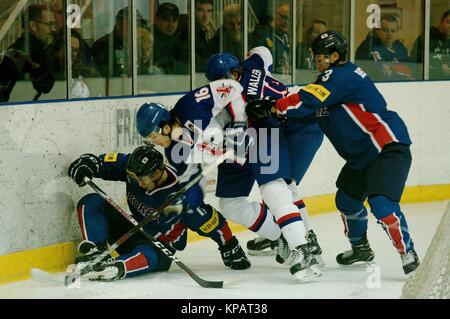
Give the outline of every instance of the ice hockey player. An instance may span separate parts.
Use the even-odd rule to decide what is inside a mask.
[[[341,212],[346,234],[351,244],[351,250],[337,255],[337,262],[342,265],[349,265],[359,262],[371,262],[374,258],[374,253],[370,247],[367,237],[367,211],[362,202],[367,199],[372,212],[387,233],[401,257],[405,274],[412,272],[418,267],[419,261],[409,231],[405,216],[401,211],[399,204],[412,161],[410,150],[411,141],[405,124],[396,112],[387,110],[387,103],[366,73],[356,65],[345,60],[349,43],[339,32],[329,31],[317,36],[311,45],[318,71],[322,72],[317,81],[308,85],[296,94],[274,101],[255,100],[247,105],[248,115],[252,117],[269,117],[274,113],[289,117],[310,118],[316,120],[339,154],[346,162],[337,180],[336,206]]]
[[[152,146],[144,145],[135,149],[132,154],[111,153],[98,156],[84,153],[69,166],[68,175],[80,186],[85,186],[84,177],[99,178],[105,180],[126,182],[126,197],[132,217],[139,222],[152,212],[172,194],[179,190],[183,185],[173,168],[164,164],[163,155]],[[199,193],[190,192],[170,206],[144,227],[145,231],[156,238],[172,251],[183,250],[186,245],[188,228],[215,241],[218,245],[224,264],[233,269],[247,269],[250,264],[238,242],[221,214],[214,210],[206,210],[198,205]],[[107,248],[107,243],[113,243],[134,226],[122,216],[98,194],[93,193],[82,197],[77,206],[78,217],[83,240],[79,245],[80,256],[76,260],[77,267],[82,267],[94,259]],[[110,281],[147,273],[168,270],[172,261],[158,249],[153,247],[142,234],[136,233],[116,250],[120,256],[115,259],[111,257],[94,267],[86,276],[89,280]]]
[[[235,120],[237,112],[245,112],[245,102],[242,96],[242,87],[237,81],[226,79],[211,82],[210,84],[192,91],[181,98],[166,117],[169,121],[158,121],[158,117],[154,112],[140,113],[146,107],[144,106],[138,111],[138,130],[143,137],[152,143],[167,147],[174,141],[178,141],[170,152],[169,158],[173,161],[180,149],[178,144],[182,143],[193,147],[193,152],[200,148],[205,152],[215,153],[223,148],[223,139],[216,135],[216,141],[211,141],[204,137],[195,137],[199,132],[208,138],[211,134],[205,134],[208,128],[213,127],[222,132],[225,128],[234,128],[230,130],[225,129],[225,140],[230,141],[228,131],[235,132],[242,128],[246,129],[246,123]],[[278,213],[278,219],[287,240],[291,242],[291,246],[296,248],[292,250],[289,260],[286,264],[290,266],[291,273],[301,281],[320,275],[320,271],[315,267],[316,261],[310,251],[306,238],[306,233],[297,207],[293,203],[292,195],[283,179],[278,179],[262,191],[263,199],[269,206],[273,206]],[[267,239],[272,236],[274,240],[280,237],[280,227],[275,222],[265,207],[260,208],[258,203],[258,212],[262,211],[257,232]],[[234,180],[230,183],[225,185],[222,180],[223,176],[219,173],[217,184],[223,187],[236,188],[239,181]],[[218,92],[222,92],[224,87],[231,87],[231,98],[224,100]],[[225,147],[241,143],[245,144],[245,139],[236,138]],[[224,110],[227,114],[225,122],[219,110]],[[239,220],[234,220],[224,214],[227,218],[244,225],[249,225]],[[235,211],[246,207],[234,206]],[[247,165],[245,162],[236,165]],[[246,157],[239,154],[239,158]],[[189,159],[184,162],[190,163]],[[224,208],[229,212],[229,208]],[[283,259],[287,261],[287,256]]]
[[[219,186],[217,196],[221,198],[221,207],[227,210],[226,215],[233,220],[242,220],[252,227],[257,227],[261,212],[256,205],[248,201],[248,196],[256,179],[260,185],[281,179],[285,179],[294,199],[294,203],[300,211],[301,217],[307,232],[307,240],[313,248],[312,252],[317,260],[322,264],[321,249],[318,244],[316,235],[311,228],[307,209],[298,191],[298,186],[305,174],[323,140],[323,133],[316,123],[306,125],[297,119],[291,119],[279,121],[275,118],[261,121],[253,121],[253,128],[275,128],[279,129],[280,138],[278,142],[280,153],[284,152],[278,173],[271,176],[261,176],[258,165],[251,166],[247,165],[243,167],[238,165],[228,164],[221,165],[222,179],[227,181],[226,185],[235,183],[236,187],[231,189]],[[266,98],[278,99],[289,95],[288,88],[271,74],[273,60],[271,52],[265,46],[252,48],[249,53],[247,59],[241,63],[236,57],[228,53],[219,53],[211,56],[206,67],[206,77],[211,81],[223,78],[230,78],[239,81],[244,88],[243,95],[247,102],[255,99]],[[268,254],[279,242],[262,237],[247,241],[247,248],[250,255]]]

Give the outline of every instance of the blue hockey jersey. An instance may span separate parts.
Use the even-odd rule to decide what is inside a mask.
[[[356,65],[349,61],[341,65],[332,67],[321,74],[316,82],[301,89],[299,93],[277,101],[276,106],[279,111],[290,117],[303,117],[314,116],[325,134],[329,139],[337,151],[353,169],[362,169],[368,166],[378,155],[386,144],[396,142],[409,145],[411,141],[405,124],[398,114],[387,109],[387,103],[367,74]]]
[[[112,154],[104,154],[99,156],[100,162],[99,172],[94,176],[105,180],[126,182],[126,196],[129,209],[134,219],[139,222],[153,212],[172,194],[178,191],[184,185],[180,184],[175,170],[167,166],[165,168],[168,174],[168,178],[164,185],[150,192],[142,188],[133,180],[129,178],[126,172],[126,165],[129,154],[114,153]],[[183,219],[183,214],[170,214],[172,215],[159,214],[157,218],[149,222],[144,228],[145,231],[160,240],[170,245],[175,249],[180,250],[186,246],[185,235],[187,228]]]
[[[268,50],[262,47],[259,47],[252,50],[253,54],[242,63],[243,73],[240,82],[244,89],[243,93],[247,102],[253,99],[260,99],[264,97],[271,96],[277,98],[281,98],[285,96],[289,93],[287,87],[282,83],[272,77],[269,71],[270,67],[270,57],[266,56],[272,54]]]

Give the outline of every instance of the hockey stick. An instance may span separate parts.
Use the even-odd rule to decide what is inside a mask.
[[[231,150],[229,150],[217,160],[188,183],[182,188],[167,199],[153,212],[121,237],[106,250],[97,256],[92,262],[81,269],[76,269],[71,273],[65,275],[64,283],[67,286],[75,282],[80,277],[88,273],[92,267],[100,262],[108,255],[109,255],[118,247],[131,237],[152,220],[159,214],[177,198],[199,182],[202,178],[210,173],[220,165],[225,160],[231,157],[235,153]],[[202,278],[196,277],[201,281],[196,281],[204,287],[211,288],[222,288],[224,283],[222,282],[211,282],[200,279]],[[161,243],[162,248],[160,249],[166,249]]]
[[[168,249],[157,239],[143,230],[143,228],[139,228],[139,230],[154,246],[165,254],[169,258],[173,261],[183,270],[195,281],[202,287],[207,288],[222,288],[225,286],[236,285],[240,281],[235,281],[226,283],[226,284],[222,281],[208,281],[201,278],[197,275],[189,268],[182,262]],[[88,177],[84,177],[84,182],[89,185],[92,189],[104,199],[134,226],[138,226],[138,222],[120,206],[98,186],[90,179]]]

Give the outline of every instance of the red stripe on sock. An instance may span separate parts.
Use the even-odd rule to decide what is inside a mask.
[[[125,261],[126,268],[127,272],[139,270],[145,268],[147,268],[149,265],[148,261],[144,254],[140,253],[136,255]]]
[[[290,213],[292,214],[288,214],[282,217],[278,220],[277,219],[277,224],[279,225],[289,220],[289,219],[296,218],[301,218],[300,213]]]
[[[260,213],[257,219],[253,225],[248,228],[249,230],[254,231],[260,224],[262,220],[265,215],[265,205],[263,204],[261,204],[261,208]]]
[[[84,222],[84,206],[85,208],[84,204],[83,206],[77,208],[78,221],[80,226],[81,231],[82,239],[85,240],[87,239],[86,228],[86,226]]]
[[[346,218],[346,217],[342,212],[341,214],[341,218],[343,222],[344,226],[344,233],[347,238],[349,233],[347,221]]]
[[[294,201],[294,205],[298,206],[301,205],[305,206],[304,201],[303,200],[299,200],[295,202]]]
[[[403,239],[403,235],[400,228],[400,221],[394,213],[382,219],[381,220],[386,227],[392,241],[397,250],[400,254],[406,254],[406,246]]]

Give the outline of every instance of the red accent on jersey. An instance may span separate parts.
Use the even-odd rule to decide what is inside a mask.
[[[138,253],[138,254],[126,260],[125,261],[126,270],[127,272],[139,270],[145,268],[149,266],[148,260],[147,259],[143,253]]]
[[[406,246],[404,241],[399,218],[394,214],[396,213],[392,213],[386,217],[382,218],[381,221],[384,225],[394,245],[399,253],[403,255],[406,254]]]
[[[158,239],[166,243],[170,243],[173,242],[179,238],[184,232],[187,228],[187,226],[180,222],[179,222],[173,226],[172,229],[167,232],[166,233],[159,236]]]
[[[220,94],[222,94],[222,97],[225,97],[230,94],[232,89],[231,87],[227,87],[223,86],[224,87],[220,87],[215,90]]]
[[[301,103],[300,95],[298,94],[293,94],[284,98],[277,100],[275,107],[281,112],[284,112],[291,108],[296,106],[300,103]]]
[[[398,142],[398,140],[392,132],[387,124],[388,123],[383,122],[380,117],[375,114],[370,112],[366,112],[363,105],[357,104],[348,103],[346,105],[351,114],[349,114],[357,123],[360,128],[368,134],[370,135],[372,141],[376,147],[380,151],[387,144],[394,142]]]
[[[300,213],[290,213],[292,214],[288,214],[282,217],[278,220],[277,219],[277,224],[280,225],[285,222],[289,220],[289,219],[296,218],[301,218]]]
[[[85,208],[84,204],[83,206],[77,208],[78,221],[80,226],[82,237],[83,240],[86,240],[87,238],[86,228],[84,216],[84,206]]]

